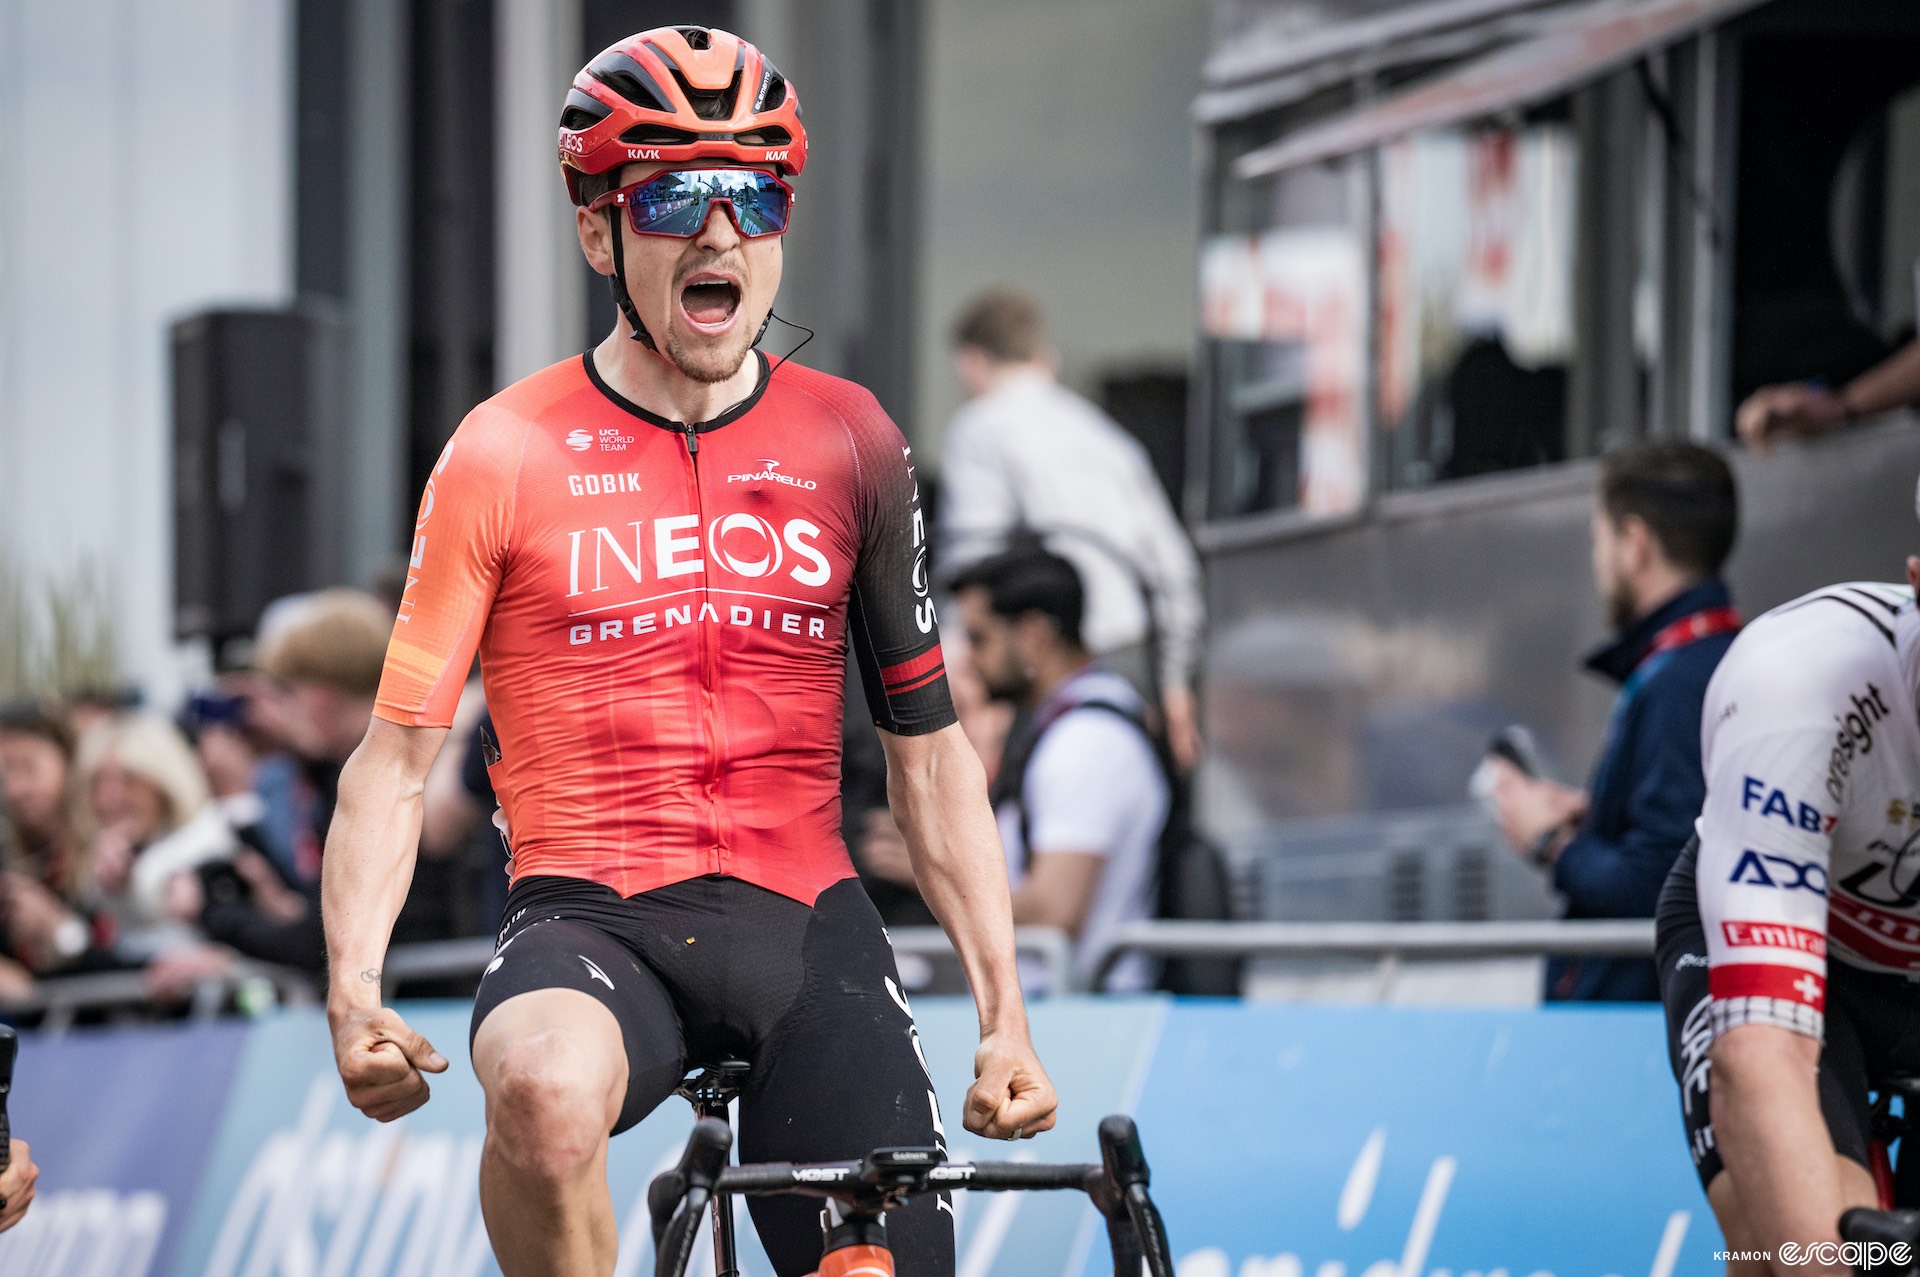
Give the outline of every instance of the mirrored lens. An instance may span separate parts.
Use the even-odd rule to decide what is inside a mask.
[[[689,237],[697,234],[706,221],[713,199],[727,200],[732,206],[741,234],[751,236],[779,233],[785,230],[790,202],[789,192],[771,175],[755,170],[734,169],[694,169],[665,172],[632,193],[629,204],[635,232]]]

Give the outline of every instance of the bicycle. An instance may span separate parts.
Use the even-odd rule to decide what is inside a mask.
[[[1880,1201],[1880,1209],[1854,1208],[1843,1213],[1838,1224],[1842,1242],[1889,1246],[1905,1244],[1916,1260],[1903,1266],[1884,1265],[1871,1269],[1857,1267],[1855,1271],[1876,1273],[1876,1277],[1889,1273],[1913,1273],[1920,1269],[1920,1208],[1920,1153],[1910,1157],[1907,1137],[1920,1129],[1920,1076],[1894,1074],[1878,1086],[1870,1120],[1870,1166]],[[1900,1099],[1900,1112],[1893,1112],[1893,1100]],[[1896,1142],[1900,1146],[1897,1162],[1892,1153]]]
[[[648,1200],[656,1256],[654,1277],[684,1277],[703,1215],[711,1206],[717,1277],[738,1277],[731,1197],[790,1194],[823,1198],[824,1255],[816,1277],[892,1277],[894,1270],[886,1241],[885,1215],[916,1195],[949,1190],[1000,1191],[1073,1189],[1086,1192],[1107,1223],[1116,1277],[1138,1277],[1144,1264],[1149,1277],[1174,1277],[1164,1223],[1148,1192],[1150,1173],[1134,1122],[1122,1115],[1107,1116],[1099,1125],[1100,1165],[998,1162],[950,1163],[938,1147],[878,1148],[857,1161],[727,1165],[733,1136],[724,1114],[749,1066],[731,1060],[704,1067],[675,1091],[692,1102],[699,1115],[678,1166],[655,1177],[648,1189]]]

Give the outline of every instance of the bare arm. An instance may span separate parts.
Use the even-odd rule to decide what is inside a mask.
[[[1808,381],[1761,387],[1739,406],[1735,426],[1743,442],[1763,453],[1774,435],[1803,436],[1827,432],[1857,418],[1876,415],[1920,401],[1920,341],[1912,342],[1834,392]]]
[[[446,1060],[381,1003],[381,971],[394,922],[406,898],[412,876],[421,824],[425,778],[447,733],[446,729],[402,727],[377,717],[341,774],[338,801],[323,857],[322,908],[329,963],[328,1014],[334,1033],[336,1058],[351,1101],[370,1116],[386,1122],[418,1107],[429,1095],[422,1071],[444,1071]]]
[[[1712,1048],[1711,1110],[1717,1142],[1755,1244],[1777,1253],[1783,1242],[1806,1244],[1838,1241],[1837,1220],[1847,1206],[1875,1204],[1847,1191],[1816,1092],[1820,1041],[1791,1030],[1763,1024],[1745,1024],[1730,1029],[1716,1039]]]
[[[1012,894],[1013,919],[1017,925],[1057,928],[1078,939],[1091,905],[1094,894],[1108,859],[1099,853],[1063,851],[1036,851],[1020,886]]]
[[[919,737],[880,733],[887,756],[889,803],[907,842],[919,890],[954,944],[976,1001],[982,1042],[976,1057],[977,1082],[969,1093],[964,1120],[969,1130],[1001,1139],[1050,1129],[1058,1098],[1033,1052],[1015,956],[1013,915],[1003,853],[988,801],[984,770],[960,727],[956,723]]]

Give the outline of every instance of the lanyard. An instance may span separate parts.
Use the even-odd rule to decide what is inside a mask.
[[[1647,680],[1665,662],[1661,658],[1674,650],[1708,638],[1737,631],[1743,624],[1738,609],[1732,606],[1717,606],[1694,612],[1667,625],[1655,634],[1646,651],[1623,686],[1617,704],[1623,707]]]

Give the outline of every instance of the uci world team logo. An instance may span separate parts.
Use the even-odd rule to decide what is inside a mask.
[[[594,437],[590,432],[584,429],[574,429],[566,436],[565,441],[570,448],[577,452],[583,452],[591,448],[595,442]]]

